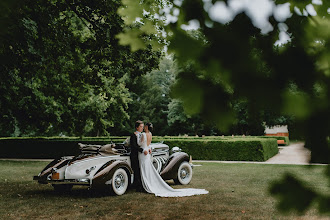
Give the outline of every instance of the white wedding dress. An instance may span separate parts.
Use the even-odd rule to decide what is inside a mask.
[[[144,153],[139,153],[139,159],[141,174],[141,178],[142,184],[144,188],[148,193],[152,193],[157,196],[164,197],[180,197],[197,195],[204,194],[208,194],[208,191],[203,189],[195,189],[191,188],[181,189],[173,189],[163,180],[154,167],[152,163],[151,153],[146,155]],[[143,138],[137,138],[139,146],[148,151],[150,148],[150,146],[147,146],[147,138],[145,133],[142,132]]]

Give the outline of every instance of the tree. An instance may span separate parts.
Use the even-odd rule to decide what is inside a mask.
[[[221,134],[214,124],[208,123],[204,123],[200,115],[187,115],[184,110],[182,101],[178,99],[172,99],[168,106],[168,113],[167,117],[168,125],[168,134],[171,135],[193,135],[193,136],[212,135]]]
[[[236,117],[234,124],[230,130],[232,134],[237,134],[254,135],[258,136],[260,135],[264,135],[265,125],[269,126],[282,125],[287,125],[291,127],[295,125],[294,118],[292,115],[281,115],[275,112],[270,108],[266,108],[255,112],[254,115],[250,114],[248,109],[249,104],[247,100],[238,101],[233,103],[233,109],[235,113]],[[290,138],[294,137],[294,133],[292,136],[290,132]]]
[[[231,5],[232,1],[218,1],[213,6],[212,1],[193,0],[189,1],[168,1],[173,3],[172,7],[163,10],[163,16],[169,11],[167,16],[176,17],[163,27],[168,32],[169,50],[175,53],[182,66],[191,66],[180,73],[172,92],[184,103],[185,111],[191,114],[200,114],[204,120],[216,122],[219,129],[228,129],[235,119],[232,103],[236,103],[242,100],[248,100],[248,114],[253,118],[260,110],[271,109],[277,114],[293,115],[304,128],[305,146],[311,149],[312,153],[311,162],[330,163],[330,150],[328,138],[330,133],[330,109],[329,104],[330,92],[330,76],[329,53],[330,33],[327,28],[330,23],[330,17],[328,10],[330,3],[324,1],[310,5],[310,1],[282,0],[274,2],[264,23],[260,24],[252,12],[245,6],[228,10],[229,16],[224,20],[212,11],[217,7],[225,9]],[[290,176],[277,186],[287,186],[294,191],[294,195],[307,193],[311,195],[304,201],[298,201],[292,199],[292,195],[278,189],[284,187],[275,187],[271,191],[291,198],[290,208],[303,212],[314,200],[320,205],[320,211],[329,211],[329,196],[307,188],[294,178]],[[198,23],[202,39],[182,30],[181,25],[189,22]],[[153,6],[149,1],[144,1],[142,5],[137,3],[135,13],[127,14],[129,20],[133,20],[142,8],[152,13],[149,8]],[[276,15],[274,10],[289,5],[279,5],[289,2],[292,15],[284,18]],[[290,37],[290,42],[280,46],[276,46],[280,33]],[[123,11],[133,10],[131,3],[125,1],[126,7]],[[327,177],[330,178],[330,166],[327,166]],[[301,206],[294,206],[300,202]]]
[[[121,5],[121,1],[81,1],[77,2],[69,0],[61,1],[39,1],[3,1],[4,11],[1,21],[0,55],[1,63],[0,104],[1,108],[0,127],[0,136],[45,135],[57,135],[61,133],[68,135],[106,135],[111,127],[128,118],[127,109],[131,99],[129,92],[128,84],[136,78],[148,72],[158,65],[158,61],[161,54],[158,50],[152,50],[147,37],[142,40],[148,44],[147,48],[131,52],[128,46],[121,46],[116,37],[124,28],[130,28],[124,24],[117,11]]]
[[[176,66],[172,57],[163,57],[160,61],[158,69],[155,69],[148,73],[136,79],[130,86],[130,96],[132,100],[127,111],[130,116],[130,119],[124,122],[124,127],[122,130],[118,130],[119,125],[115,127],[113,133],[121,135],[126,135],[134,129],[134,121],[139,120],[143,120],[146,122],[151,121],[154,125],[154,135],[166,135],[168,132],[167,116],[168,112],[168,104],[171,100],[169,96],[169,89],[172,83],[173,84],[176,71]]]

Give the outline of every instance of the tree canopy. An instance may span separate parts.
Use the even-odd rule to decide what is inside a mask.
[[[48,1],[44,0],[32,1],[19,1],[3,1],[3,11],[1,22],[0,61],[1,59],[0,108],[1,113],[0,122],[0,132],[2,136],[43,135],[57,135],[61,133],[65,135],[104,135],[108,133],[109,128],[128,118],[127,110],[128,104],[131,100],[128,85],[130,81],[150,71],[157,66],[161,52],[151,49],[151,45],[132,53],[129,47],[120,45],[116,35],[122,32],[124,28],[131,28],[126,26],[117,11],[121,5],[121,1],[82,1],[60,0]],[[143,40],[148,45],[148,38]]]
[[[172,98],[170,88],[174,83],[176,74],[189,66],[179,68],[177,64],[178,56],[165,57],[158,66],[160,52],[154,48],[165,42],[161,28],[141,35],[145,29],[143,23],[135,22],[124,24],[125,17],[119,17],[121,1],[108,2],[100,1],[89,2],[57,1],[38,1],[34,2],[18,0],[14,1],[3,1],[1,26],[1,77],[2,75],[0,103],[1,107],[0,130],[1,136],[79,135],[99,136],[108,134],[117,135],[126,135],[134,129],[132,121],[139,119],[149,120],[156,124],[155,135],[176,135],[180,134],[199,135],[221,134],[214,125],[206,125],[199,114],[191,116],[183,112],[183,102]],[[131,42],[123,33],[137,31],[141,36],[137,40],[143,44],[141,48],[134,48],[135,52],[130,52],[130,46],[121,46],[118,42]],[[251,121],[244,117],[236,125],[243,129],[233,129],[228,133],[257,134],[250,131],[252,127],[247,124]],[[203,38],[199,31],[190,31],[190,35],[199,38]],[[240,111],[245,111],[245,107]]]

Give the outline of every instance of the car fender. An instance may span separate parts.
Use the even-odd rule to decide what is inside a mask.
[[[55,159],[51,162],[40,172],[38,176],[35,177],[35,179],[37,179],[39,183],[42,183],[47,184],[47,177],[51,174],[53,169],[59,169],[65,166],[70,162],[73,157],[74,156],[66,156],[68,157],[63,157],[56,159]]]
[[[161,176],[164,180],[173,179],[177,178],[177,172],[180,165],[183,161],[185,161],[189,162],[189,156],[187,153],[181,152],[177,152],[173,154],[172,154],[168,161],[167,165],[165,167],[160,174]]]
[[[111,182],[114,172],[119,168],[123,168],[127,172],[129,180],[129,183],[132,183],[133,179],[133,171],[129,164],[127,162],[118,160],[111,160],[103,165],[95,174],[92,180],[92,186],[95,187],[104,187],[107,185],[111,184]]]

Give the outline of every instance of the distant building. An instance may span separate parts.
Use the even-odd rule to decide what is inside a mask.
[[[265,135],[268,136],[289,136],[288,127],[287,125],[278,125],[270,127],[269,128],[266,124],[265,129]]]

